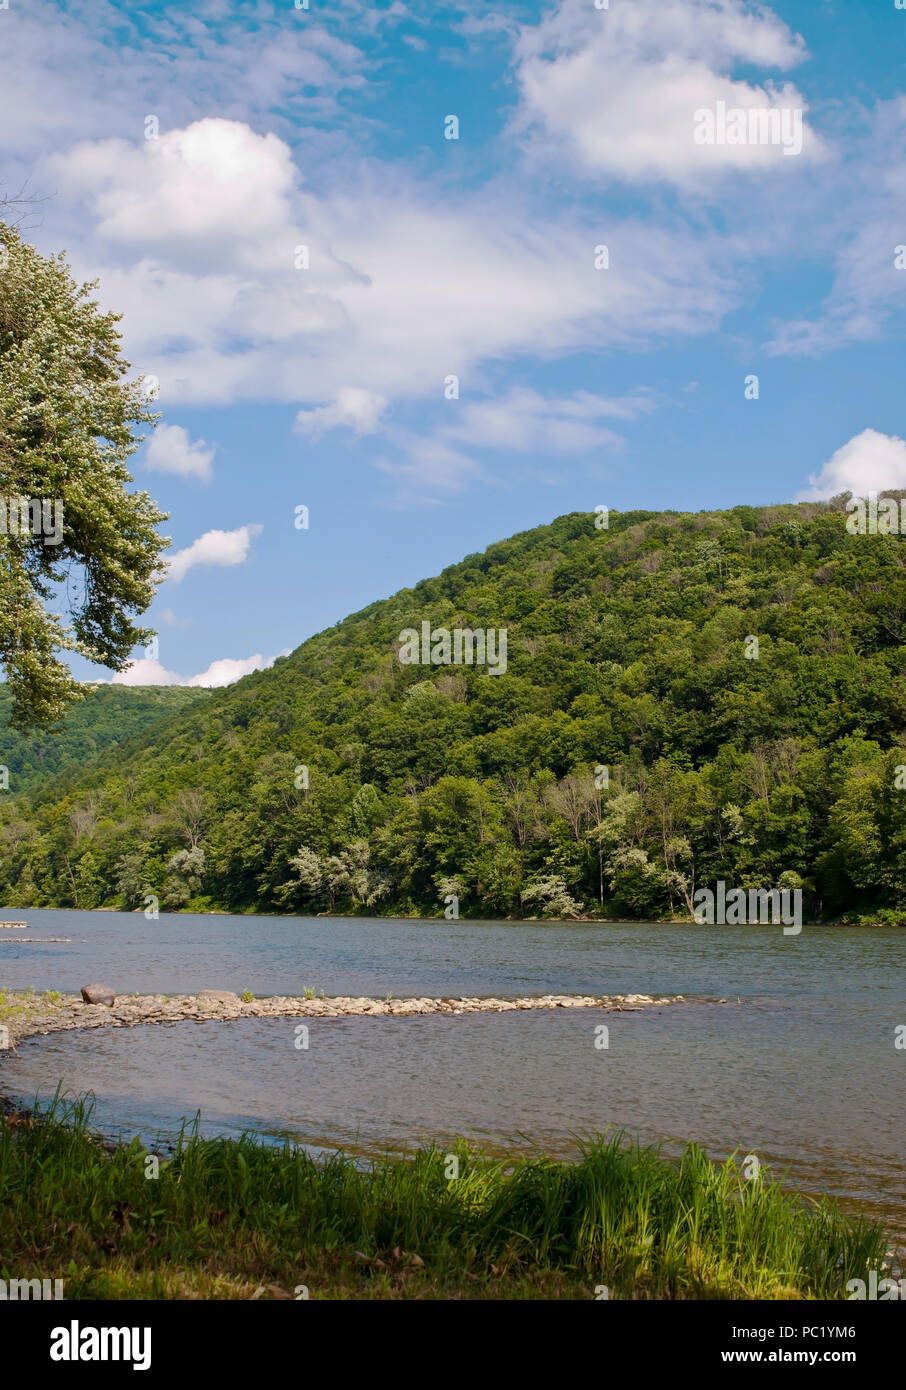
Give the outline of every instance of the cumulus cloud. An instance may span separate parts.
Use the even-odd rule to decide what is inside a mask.
[[[810,487],[799,494],[795,500],[800,501],[831,497],[846,491],[861,497],[886,489],[906,489],[906,441],[897,436],[893,436],[868,428],[852,438],[837,450],[816,475],[809,477]]]
[[[149,657],[145,657],[135,661],[122,671],[114,673],[111,683],[132,686],[180,685],[184,683],[183,679],[179,674],[164,667],[159,660]]]
[[[572,210],[542,217],[512,189],[479,188],[452,200],[384,165],[348,170],[317,196],[306,190],[288,145],[239,122],[208,118],[154,141],[82,142],[48,166],[68,204],[78,208],[86,248],[72,256],[79,274],[100,279],[102,299],[123,313],[129,358],[161,381],[160,402],[233,403],[245,399],[293,401],[301,407],[297,428],[312,435],[339,424],[370,432],[389,403],[431,398],[451,372],[465,378],[485,361],[525,354],[540,361],[567,351],[648,343],[713,329],[739,298],[728,251],[718,235],[608,218],[609,271],[595,270],[594,249],[601,239],[600,223],[591,213]]]
[[[204,672],[187,678],[176,672],[168,670],[157,660],[149,657],[138,659],[123,671],[113,674],[112,683],[130,686],[182,686],[218,688],[230,685],[242,677],[255,671],[267,669],[273,665],[275,658],[264,658],[259,652],[247,658],[223,658],[213,661]],[[284,656],[290,654],[287,649],[280,654]]]
[[[656,180],[699,190],[715,173],[795,166],[797,158],[784,157],[781,143],[696,143],[695,112],[716,109],[719,101],[728,109],[805,111],[807,103],[792,83],[758,85],[731,75],[737,67],[786,70],[807,57],[803,41],[770,9],[751,9],[740,0],[637,0],[602,10],[583,0],[564,0],[537,25],[523,27],[516,44],[516,64],[521,100],[512,128],[536,148],[561,162],[565,154],[590,175],[607,175],[631,182]],[[820,143],[803,120],[802,155],[819,154]]]
[[[343,426],[352,429],[356,435],[372,434],[377,430],[387,403],[385,397],[364,388],[344,387],[339,390],[335,401],[328,405],[298,412],[294,424],[295,431],[316,438],[332,428]]]
[[[211,687],[221,687],[229,685],[242,677],[254,671],[266,669],[273,665],[274,658],[265,660],[259,652],[247,658],[223,658],[213,661],[205,671],[188,679],[183,683],[188,686]]]
[[[169,556],[167,578],[179,583],[191,568],[202,566],[232,567],[244,563],[248,556],[251,542],[263,529],[260,524],[248,524],[231,531],[213,530],[206,532],[189,546]]]
[[[163,253],[169,248],[208,259],[218,256],[217,238],[232,226],[231,247],[251,256],[259,251],[259,238],[266,237],[287,218],[286,199],[295,179],[290,148],[274,134],[257,135],[245,123],[212,117],[137,145],[121,139],[81,143],[58,160],[68,170],[67,183],[83,180],[92,188],[97,236],[110,243]]]
[[[203,440],[191,442],[187,430],[180,426],[160,423],[156,428],[147,445],[144,458],[145,466],[152,470],[207,482],[213,478],[212,465],[215,449]]]

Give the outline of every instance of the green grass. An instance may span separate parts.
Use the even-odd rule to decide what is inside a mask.
[[[64,996],[58,991],[48,990],[41,995],[30,986],[23,991],[11,991],[5,988],[0,989],[0,1025],[7,1027],[11,1046],[15,1047],[17,1040],[53,1015],[62,1003]]]
[[[116,1147],[102,1144],[89,1131],[90,1110],[84,1102],[66,1104],[58,1098],[39,1119],[13,1117],[0,1124],[0,1277],[63,1277],[66,1298],[226,1298],[285,1297],[304,1284],[311,1298],[593,1298],[603,1284],[612,1298],[841,1298],[846,1281],[882,1264],[888,1242],[881,1228],[865,1220],[847,1220],[829,1203],[792,1198],[765,1176],[747,1183],[734,1160],[715,1166],[694,1144],[674,1163],[654,1149],[624,1145],[619,1135],[594,1139],[573,1164],[526,1157],[506,1165],[459,1145],[459,1177],[449,1182],[449,1155],[435,1148],[363,1165],[340,1155],[320,1164],[288,1145],[281,1148],[251,1139],[202,1141],[190,1131],[156,1178],[145,1177],[147,1155],[138,1141]]]
[[[46,1012],[49,1007],[55,1007],[64,998],[61,992],[49,990],[39,995],[31,984],[22,991],[11,991],[6,988],[0,989],[0,1022],[8,1022],[16,1020],[24,1021],[32,1014]]]

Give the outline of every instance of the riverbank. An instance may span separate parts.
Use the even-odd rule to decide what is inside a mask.
[[[171,1159],[148,1153],[139,1140],[116,1144],[92,1131],[87,1106],[58,1102],[38,1115],[0,1104],[0,1277],[63,1278],[65,1299],[568,1299],[645,1299],[846,1298],[845,1281],[883,1267],[891,1239],[876,1222],[841,1215],[831,1202],[801,1199],[775,1185],[767,1170],[748,1181],[740,1163],[715,1164],[693,1145],[678,1162],[614,1136],[591,1140],[577,1162],[521,1157],[494,1160],[460,1141],[445,1149],[421,1149],[402,1158],[314,1160],[301,1149],[253,1139],[201,1141],[189,1134]],[[0,993],[0,1022],[13,1046],[29,1037],[72,1029],[276,1017],[319,1019],[593,1008],[612,1013],[664,1007],[682,997],[642,995],[387,999],[336,997],[129,996],[108,1007],[61,994]]]
[[[0,1026],[7,1027],[11,1047],[30,1036],[71,1030],[173,1023],[188,1021],[201,1022],[273,1017],[321,1018],[362,1016],[399,1017],[432,1014],[459,1015],[541,1009],[599,1009],[611,1012],[624,1012],[681,1003],[683,996],[655,996],[636,994],[602,996],[580,995],[547,995],[508,999],[496,997],[430,998],[315,997],[313,991],[303,996],[271,996],[263,998],[244,998],[223,990],[193,995],[131,995],[118,997],[113,1005],[87,1004],[80,996],[45,993],[0,991]]]
[[[264,921],[362,921],[435,924],[440,925],[449,922],[442,907],[430,912],[416,909],[406,912],[383,910],[380,904],[349,911],[324,911],[316,913],[265,911],[250,907],[224,907],[206,898],[196,898],[180,909],[160,909],[154,922],[191,916],[248,918]],[[632,917],[611,912],[589,912],[563,917],[511,914],[497,915],[464,909],[455,920],[464,924],[487,924],[541,926],[684,926],[713,930],[727,924],[700,922],[685,912],[667,917],[638,916]],[[849,912],[833,917],[804,917],[801,929],[825,927],[889,927],[906,928],[906,909],[881,909],[870,913]],[[4,903],[0,912],[47,912],[76,915],[86,910],[69,905],[46,903]],[[119,902],[106,902],[87,910],[97,913],[120,913],[131,916],[146,916],[145,908],[124,909]],[[775,930],[780,923],[772,921],[752,921],[737,924]]]
[[[764,1171],[752,1182],[733,1160],[717,1166],[691,1144],[679,1162],[667,1161],[656,1149],[625,1145],[620,1135],[592,1140],[574,1164],[539,1158],[496,1162],[460,1143],[451,1150],[423,1149],[402,1159],[378,1159],[367,1167],[339,1156],[318,1164],[303,1152],[244,1139],[201,1141],[190,1134],[171,1161],[153,1160],[137,1141],[113,1147],[92,1136],[86,1106],[58,1104],[42,1116],[14,1115],[0,1121],[0,1259],[4,1276],[63,1279],[65,1299],[339,1299],[343,1300],[508,1299],[846,1299],[846,1282],[883,1267],[888,1238],[875,1223],[843,1219],[831,1204],[806,1202],[782,1192]]]

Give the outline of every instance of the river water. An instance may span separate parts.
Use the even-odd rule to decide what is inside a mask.
[[[714,1158],[754,1153],[800,1191],[833,1193],[847,1209],[869,1210],[906,1237],[906,1051],[895,1047],[897,1025],[906,1025],[905,933],[896,929],[805,927],[797,937],[768,926],[442,922],[179,915],[148,923],[141,914],[7,911],[0,918],[27,918],[27,932],[0,931],[0,988],[74,991],[94,980],[124,992],[187,993],[210,987],[266,994],[458,995],[640,992],[685,998],[660,1010],[608,1015],[594,1010],[475,1015],[310,1020],[308,1050],[296,1048],[295,1019],[254,1019],[53,1035],[23,1043],[16,1056],[0,1054],[0,1088],[25,1100],[52,1095],[59,1082],[69,1094],[94,1093],[96,1128],[167,1143],[183,1118],[200,1113],[203,1133],[289,1135],[316,1151],[379,1152],[464,1134],[493,1149],[532,1149],[568,1157],[584,1137],[615,1127],[676,1152],[686,1139],[698,1140]],[[609,1028],[608,1048],[596,1046],[596,1026]],[[69,944],[40,944],[31,937],[70,937]]]

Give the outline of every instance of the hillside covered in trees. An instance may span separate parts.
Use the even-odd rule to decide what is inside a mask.
[[[804,887],[807,916],[906,922],[906,789],[899,787],[906,764],[906,551],[899,535],[848,535],[842,498],[836,501],[696,514],[611,513],[607,530],[597,530],[594,515],[574,514],[505,541],[346,619],[263,671],[155,723],[58,781],[0,795],[0,897],[11,906],[139,907],[150,893],[167,909],[442,914],[447,895],[457,894],[461,916],[687,916],[695,887]],[[507,629],[507,670],[494,676],[483,666],[402,664],[399,634],[425,621],[433,627]]]
[[[9,789],[15,792],[31,791],[64,773],[75,779],[99,754],[147,728],[158,720],[207,698],[209,691],[195,687],[136,687],[102,684],[90,687],[84,699],[73,706],[65,720],[53,730],[29,738],[8,726],[14,703],[6,685],[0,684],[0,764],[8,770]]]

